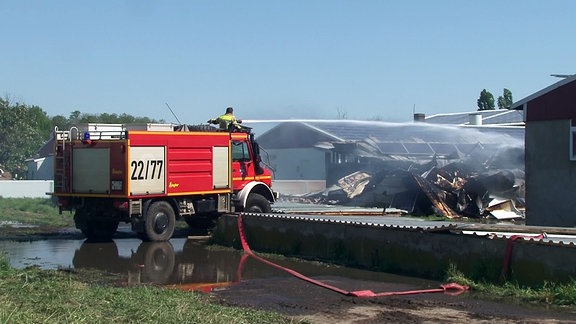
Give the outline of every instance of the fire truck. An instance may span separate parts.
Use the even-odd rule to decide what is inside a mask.
[[[135,124],[83,124],[61,131],[56,128],[54,132],[54,190],[52,194],[57,198],[60,211],[73,211],[75,224],[88,240],[97,241],[110,240],[116,231],[120,222],[129,223],[132,229],[143,241],[165,241],[170,239],[174,232],[176,220],[182,219],[191,227],[208,223],[222,214],[242,211],[268,213],[278,194],[272,190],[272,172],[261,160],[260,149],[249,127],[234,131],[221,131],[209,125]]]

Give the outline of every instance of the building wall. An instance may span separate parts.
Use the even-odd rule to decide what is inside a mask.
[[[27,160],[27,180],[53,180],[53,172],[54,174],[53,165],[53,158],[51,155],[46,157],[34,159]]]
[[[554,90],[535,98],[528,103],[528,107],[526,115],[526,122],[544,120],[561,120],[570,119],[575,117],[576,91],[576,81],[573,81],[562,86]]]
[[[274,170],[274,180],[326,180],[325,161],[325,152],[312,148],[297,148],[295,149],[269,149],[267,150],[271,165]],[[266,156],[263,156],[264,161],[266,161]]]
[[[576,227],[576,199],[574,199],[574,188],[576,188],[576,161],[570,161],[570,120],[550,120],[548,121],[534,121],[527,123],[526,128],[525,164],[526,170],[526,224],[536,226]]]

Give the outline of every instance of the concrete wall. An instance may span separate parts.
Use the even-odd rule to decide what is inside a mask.
[[[254,214],[243,215],[243,222],[248,243],[254,251],[280,254],[308,259],[320,260],[333,263],[385,272],[440,280],[444,279],[447,270],[452,264],[468,277],[477,280],[499,281],[505,259],[508,240],[503,238],[493,238],[434,231],[429,232],[393,227],[376,227],[364,225],[329,222],[317,222],[283,216],[258,216]],[[547,244],[519,239],[514,243],[510,260],[510,267],[507,271],[507,278],[523,285],[542,285],[544,281],[561,282],[568,282],[576,277],[576,264],[565,260],[571,260],[576,253],[576,246]],[[236,217],[229,214],[219,218],[213,237],[217,243],[241,248]]]
[[[552,120],[548,121],[534,121],[527,123],[526,128],[525,164],[526,172],[526,225],[543,226],[576,227],[576,199],[574,199],[574,190],[576,186],[576,161],[570,161],[570,120]]]
[[[53,191],[53,180],[6,180],[4,181],[0,181],[0,197],[9,198],[50,198],[50,196],[45,193]]]

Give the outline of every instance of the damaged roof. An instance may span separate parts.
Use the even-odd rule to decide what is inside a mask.
[[[506,142],[513,146],[523,146],[524,140],[524,127],[512,126],[463,126],[441,125],[418,122],[410,123],[394,123],[375,121],[332,120],[310,120],[306,121],[290,121],[281,123],[259,136],[258,141],[264,149],[311,148],[322,142],[334,143],[346,143],[370,140],[383,154],[428,154],[452,152],[456,146],[461,153],[477,145],[501,145]]]

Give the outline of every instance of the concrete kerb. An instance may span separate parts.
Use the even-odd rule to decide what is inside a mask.
[[[509,242],[507,238],[472,235],[465,235],[448,231],[435,231],[431,232],[403,228],[317,221],[280,217],[259,216],[254,214],[243,215],[246,237],[253,251],[278,254],[312,260],[317,260],[342,265],[392,273],[438,280],[443,280],[447,270],[451,264],[471,279],[495,282],[499,280],[506,255],[506,249]],[[576,264],[565,260],[572,260],[576,254],[576,246],[544,243],[536,240],[515,240],[506,273],[508,280],[524,285],[541,285],[544,281],[560,282],[568,282],[576,277]],[[220,217],[213,234],[214,243],[241,248],[236,215],[225,215]]]

